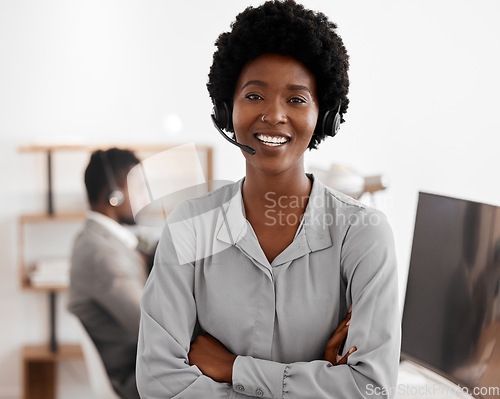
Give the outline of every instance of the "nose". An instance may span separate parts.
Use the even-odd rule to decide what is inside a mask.
[[[272,101],[267,104],[268,106],[264,109],[263,120],[267,123],[272,125],[276,125],[282,123],[286,123],[287,121],[286,113],[284,107],[278,99],[273,101]]]

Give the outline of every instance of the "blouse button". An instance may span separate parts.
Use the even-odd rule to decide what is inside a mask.
[[[237,385],[236,388],[237,391],[242,392],[246,389],[241,385]]]
[[[257,389],[256,392],[256,396],[259,397],[263,397],[264,393],[263,390],[259,389]]]

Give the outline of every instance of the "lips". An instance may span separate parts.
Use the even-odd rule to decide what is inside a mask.
[[[283,145],[289,141],[289,138],[283,136],[279,136],[263,134],[256,134],[255,137],[262,143],[269,146],[279,146]]]

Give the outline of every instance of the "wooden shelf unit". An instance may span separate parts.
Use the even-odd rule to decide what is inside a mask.
[[[75,144],[34,144],[19,147],[19,152],[26,153],[43,153],[46,158],[46,173],[47,211],[44,213],[20,215],[18,219],[18,245],[19,283],[22,290],[26,291],[47,293],[49,297],[50,329],[50,343],[38,345],[25,345],[22,349],[23,381],[23,399],[56,399],[57,374],[56,369],[57,362],[64,360],[77,359],[83,359],[83,353],[80,345],[58,343],[56,335],[56,306],[57,294],[68,289],[66,285],[43,286],[37,287],[29,284],[27,266],[25,262],[25,227],[30,224],[65,223],[82,221],[86,218],[84,211],[71,213],[59,213],[55,211],[53,204],[53,185],[52,158],[54,153],[62,151],[82,151],[90,153],[99,149],[105,150],[114,147],[133,150],[139,157],[144,159],[143,155],[152,155],[175,147],[182,144],[171,145],[159,144],[101,144],[97,145]],[[213,149],[209,146],[196,144],[196,149],[204,154],[202,164],[206,180],[210,182],[213,178]]]

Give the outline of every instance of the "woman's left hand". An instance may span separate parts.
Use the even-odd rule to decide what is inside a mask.
[[[198,336],[192,344],[188,356],[190,365],[195,365],[201,370],[203,374],[218,382],[223,382],[232,383],[232,368],[236,356],[230,352],[217,340],[208,334]]]
[[[351,318],[352,305],[347,315],[334,332],[332,336],[328,341],[326,347],[324,356],[324,360],[329,361],[333,365],[347,364],[348,357],[358,349],[353,346],[344,357],[339,356],[339,351],[343,343],[347,336]]]

